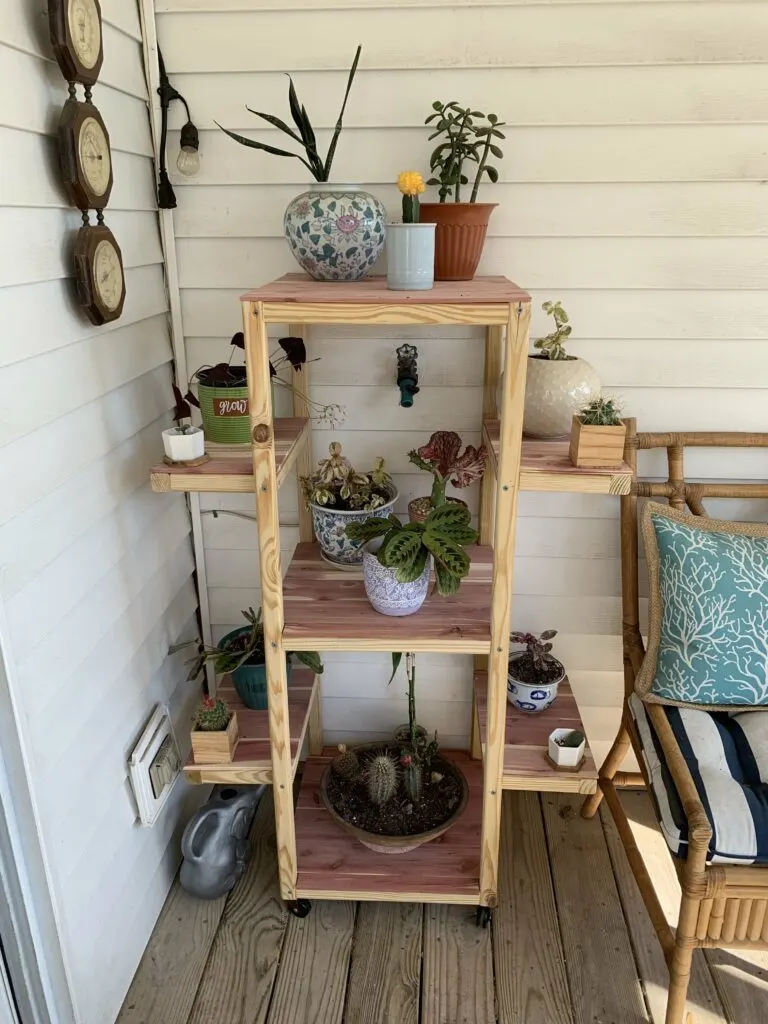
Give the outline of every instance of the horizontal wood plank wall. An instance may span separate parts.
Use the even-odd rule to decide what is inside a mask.
[[[157,215],[138,10],[135,0],[102,0],[105,63],[93,96],[108,125],[113,150],[114,186],[106,217],[123,250],[128,298],[120,321],[93,328],[77,310],[69,252],[81,215],[69,207],[60,185],[55,128],[68,90],[51,53],[45,4],[6,0],[0,12],[0,89],[4,97],[0,119],[0,375],[0,591],[16,675],[18,703],[60,922],[62,944],[79,1024],[107,1024],[115,1018],[178,865],[178,832],[198,794],[181,781],[155,828],[139,828],[127,770],[127,757],[155,704],[169,702],[182,744],[194,690],[185,681],[184,655],[167,658],[169,644],[197,634],[189,517],[182,496],[157,496],[148,487],[148,469],[162,454],[160,431],[169,423],[171,346]]]
[[[768,221],[765,216],[768,5],[754,2],[678,0],[463,0],[156,0],[159,38],[175,84],[186,94],[201,132],[202,170],[196,179],[177,178],[177,250],[189,366],[225,358],[229,336],[240,328],[239,292],[296,267],[282,238],[282,210],[305,183],[301,164],[237,147],[213,123],[283,146],[245,107],[287,115],[285,70],[292,73],[324,146],[332,130],[355,43],[363,52],[334,166],[334,178],[365,183],[397,217],[396,173],[407,167],[425,170],[430,149],[422,123],[432,100],[453,98],[495,112],[509,123],[499,186],[485,188],[482,197],[500,204],[493,217],[481,272],[506,274],[533,291],[533,337],[545,331],[544,299],[561,298],[574,323],[573,352],[587,358],[643,429],[763,429],[765,422],[764,382],[768,379]],[[348,407],[347,422],[335,435],[362,464],[379,453],[388,459],[401,491],[400,511],[428,486],[404,455],[434,429],[454,427],[476,442],[482,379],[477,338],[466,330],[320,328],[313,331],[313,395]],[[525,494],[520,499],[514,615],[518,629],[558,628],[557,652],[566,662],[599,761],[615,732],[622,688],[617,503],[612,498]],[[202,495],[210,603],[216,636],[237,623],[240,609],[258,599],[258,562],[252,521],[211,512],[253,513],[249,496]],[[387,686],[387,658],[359,655],[329,655],[323,690],[327,739],[368,738],[403,719],[402,685]],[[450,742],[467,735],[470,661],[422,658],[420,714]],[[687,467],[702,478],[765,477],[764,458],[746,450],[723,456],[695,450]],[[394,388],[395,348],[404,339],[419,345],[422,389],[411,411],[398,410]],[[296,543],[296,498],[288,486],[281,495],[284,554]],[[642,473],[664,474],[661,453],[641,453]],[[175,152],[183,112],[173,114],[170,150]],[[321,457],[331,434],[315,432],[315,457]]]

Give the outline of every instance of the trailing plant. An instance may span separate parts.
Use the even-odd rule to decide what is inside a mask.
[[[285,150],[243,136],[227,129],[215,122],[222,131],[241,145],[264,151],[273,155],[298,159],[303,163],[318,182],[328,182],[338,141],[343,125],[343,118],[352,85],[357,69],[362,47],[358,45],[349,74],[342,104],[325,159],[319,155],[315,132],[305,107],[299,100],[291,76],[287,76],[289,81],[288,96],[290,113],[298,133],[279,117],[247,107],[250,112],[286,135],[303,149],[305,155]]]
[[[567,360],[575,358],[567,353],[564,347],[565,341],[570,337],[572,330],[568,316],[560,301],[553,302],[547,301],[542,306],[543,310],[554,318],[555,328],[551,333],[535,341],[533,346],[541,351],[541,358],[552,360]]]
[[[345,528],[349,539],[365,542],[378,537],[383,539],[377,554],[378,561],[385,567],[396,569],[395,578],[402,583],[413,582],[421,576],[430,554],[434,557],[437,592],[445,597],[455,594],[469,570],[470,560],[465,548],[478,540],[478,533],[470,526],[471,518],[468,508],[461,504],[446,504],[431,510],[424,522],[414,522],[403,526],[397,516],[391,514],[388,518],[372,517],[361,523],[351,523]]]
[[[194,716],[194,728],[203,731],[217,732],[226,730],[231,716],[231,712],[227,704],[221,699],[205,696],[196,710]]]
[[[591,426],[622,426],[621,411],[617,404],[615,399],[608,399],[601,397],[592,401],[580,411],[579,418],[584,425]]]
[[[177,434],[187,435],[193,432],[195,428],[189,423],[185,423],[182,421],[191,419],[191,410],[189,402],[185,399],[177,385],[173,382],[172,386],[175,402],[175,407],[173,417],[176,424],[175,430]]]
[[[229,361],[200,367],[194,373],[190,382],[220,388],[247,387],[247,371],[244,365],[232,365],[235,349],[245,350],[244,332],[237,332],[232,337]],[[286,337],[278,339],[279,350],[270,354],[269,366],[271,382],[295,395],[296,390],[291,383],[280,376],[279,371],[289,366],[296,372],[300,372],[307,361],[305,344],[301,337]],[[330,428],[338,427],[346,418],[346,410],[341,405],[334,403],[324,405],[302,395],[314,421]],[[199,409],[199,400],[189,389],[184,399]]]
[[[332,442],[329,446],[329,457],[318,462],[318,467],[312,475],[299,477],[302,493],[307,504],[315,504],[334,509],[347,510],[373,511],[390,501],[395,493],[392,478],[386,470],[383,458],[376,458],[373,469],[367,473],[359,473],[342,454],[342,445],[338,442]]]
[[[442,204],[449,196],[457,203],[461,201],[461,186],[470,183],[465,171],[465,163],[475,163],[477,167],[469,203],[475,203],[482,178],[484,174],[495,184],[499,177],[498,170],[488,162],[491,156],[497,159],[503,158],[503,152],[494,140],[506,138],[500,129],[505,124],[494,114],[487,114],[462,106],[456,100],[445,104],[436,101],[432,104],[433,112],[425,119],[425,125],[435,123],[433,133],[429,136],[430,140],[444,136],[444,140],[437,145],[430,158],[430,169],[434,175],[427,184],[439,186],[439,199]]]
[[[480,479],[483,475],[487,455],[485,445],[479,448],[469,445],[461,452],[462,441],[458,433],[450,431],[439,431],[432,434],[427,444],[408,453],[409,461],[420,469],[432,474],[433,480],[431,503],[433,508],[441,507],[446,501],[445,493],[448,480],[457,488],[465,488]]]
[[[421,174],[415,171],[405,171],[398,176],[398,186],[402,196],[402,215],[404,224],[419,223],[420,219],[420,204],[419,195],[425,191],[425,186]]]
[[[395,760],[387,754],[381,754],[371,760],[366,771],[366,784],[370,801],[378,807],[382,807],[392,799],[398,787],[398,769]]]
[[[339,744],[337,748],[339,752],[332,762],[333,771],[347,782],[352,783],[356,782],[359,778],[361,774],[361,769],[358,757],[354,751],[347,748],[346,744]]]
[[[223,646],[208,646],[199,641],[194,641],[198,648],[198,657],[190,674],[190,678],[195,678],[206,663],[212,662],[216,674],[231,673],[244,664],[263,664],[265,660],[265,642],[261,607],[256,612],[250,607],[241,612],[245,619],[249,630],[235,639],[237,647]],[[324,669],[319,653],[311,651],[289,651],[288,656],[292,655],[316,674],[321,675]]]
[[[510,642],[514,644],[523,644],[526,648],[525,654],[530,660],[534,671],[540,675],[545,674],[561,664],[551,653],[553,646],[551,641],[557,634],[557,630],[545,630],[540,635],[524,632],[510,632]]]

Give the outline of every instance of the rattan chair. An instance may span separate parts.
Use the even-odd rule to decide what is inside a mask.
[[[670,982],[665,1024],[682,1024],[694,951],[696,947],[768,948],[768,866],[723,865],[706,863],[712,829],[687,765],[661,705],[648,703],[644,706],[655,732],[688,823],[688,858],[673,858],[683,893],[676,929],[670,928],[617,793],[617,785],[650,784],[644,764],[640,739],[628,703],[645,652],[639,626],[638,576],[638,497],[666,498],[672,507],[705,516],[704,497],[768,498],[768,483],[686,483],[684,475],[684,452],[686,447],[768,447],[768,434],[722,433],[637,433],[635,419],[628,419],[625,458],[635,476],[630,494],[621,498],[621,553],[625,697],[620,730],[600,771],[598,791],[584,802],[582,814],[586,819],[594,816],[604,795],[614,818],[624,849],[668,963]],[[647,483],[637,480],[637,450],[667,448],[668,482]],[[625,773],[619,771],[631,744],[643,774]]]

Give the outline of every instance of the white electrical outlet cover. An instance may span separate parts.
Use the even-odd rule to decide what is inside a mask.
[[[158,818],[161,810],[171,793],[181,772],[176,773],[170,783],[166,785],[159,795],[155,797],[150,777],[150,767],[165,739],[170,736],[178,752],[168,707],[159,704],[155,709],[133,751],[130,756],[129,765],[130,778],[139,812],[141,824],[150,828]]]

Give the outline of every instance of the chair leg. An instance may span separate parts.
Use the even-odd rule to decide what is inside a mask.
[[[684,1020],[686,1001],[690,979],[692,960],[695,944],[695,930],[701,903],[700,899],[684,895],[681,902],[680,911],[674,949],[669,963],[670,977],[669,994],[664,1024],[688,1024]]]
[[[620,768],[631,745],[631,740],[623,720],[619,732],[599,772],[599,778],[612,779]],[[598,789],[585,800],[581,809],[581,816],[586,819],[591,819],[596,814],[603,799],[603,791],[598,784]]]

